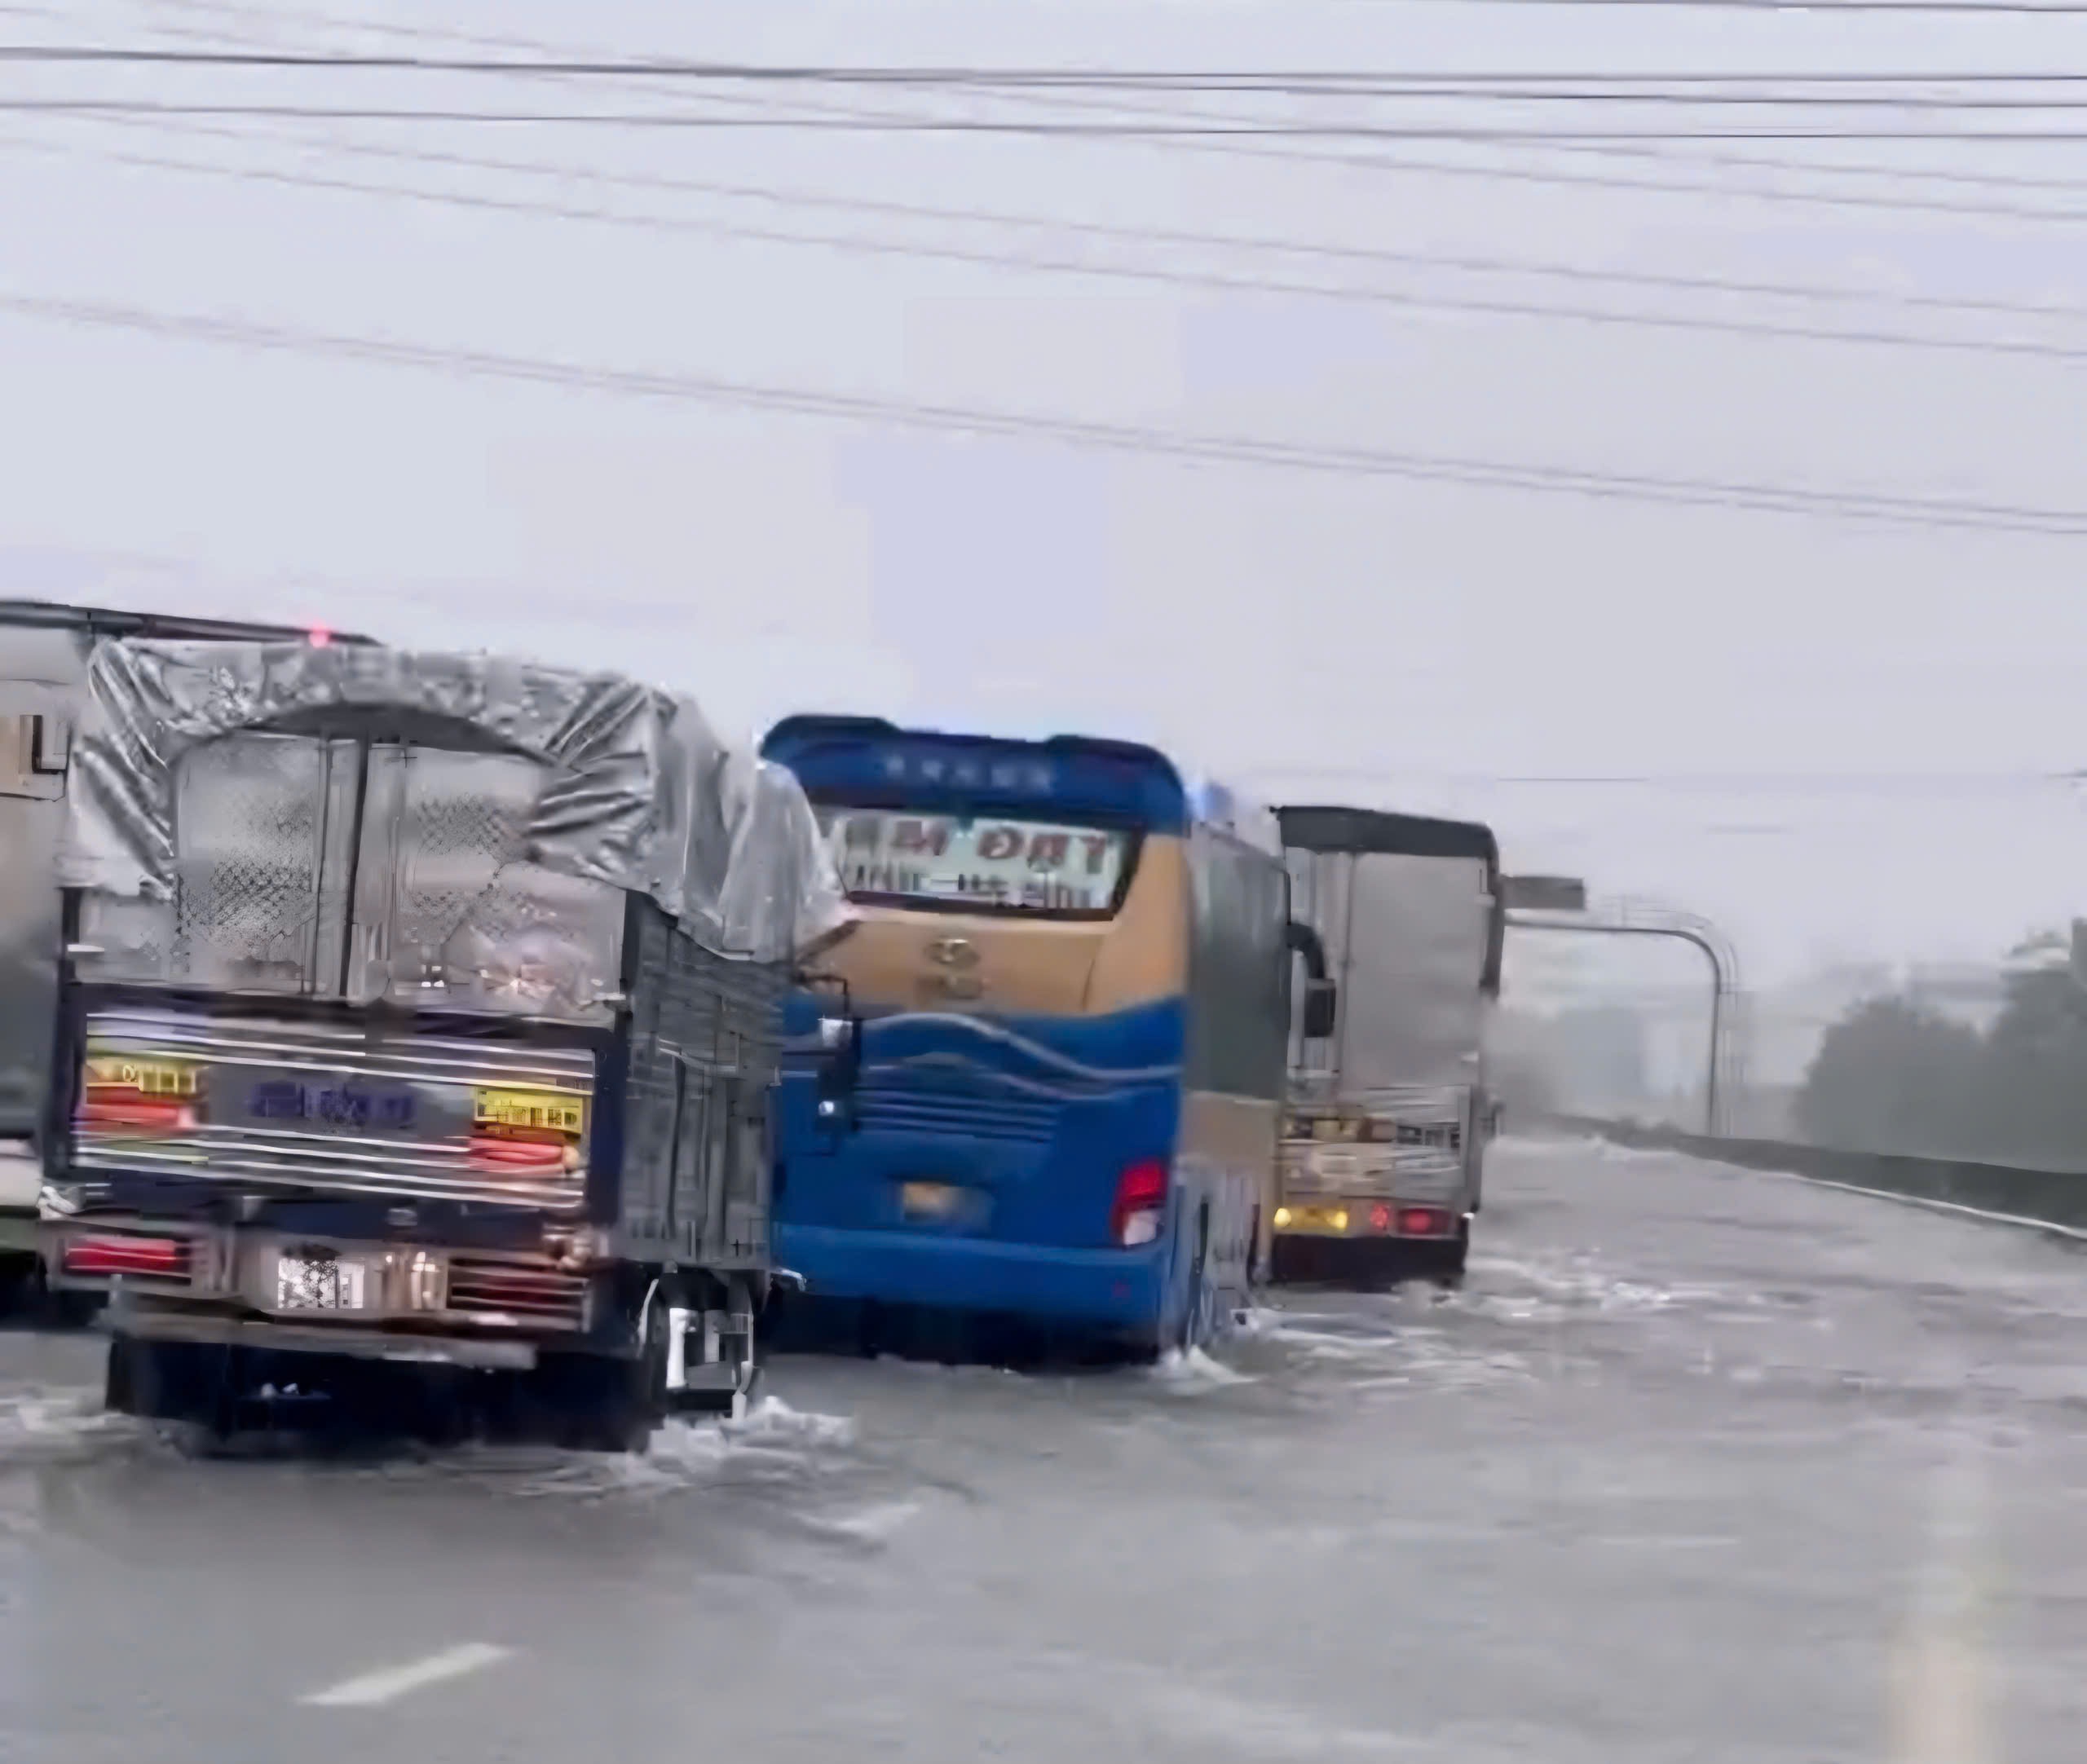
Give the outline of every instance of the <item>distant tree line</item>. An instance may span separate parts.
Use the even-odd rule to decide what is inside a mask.
[[[2068,966],[2049,966],[2009,977],[2002,1009],[1983,1032],[1902,996],[1882,997],[1862,1004],[1827,1031],[1796,1100],[1794,1114],[1800,1132],[1816,1144],[1846,1149],[2087,1171],[2087,989]]]

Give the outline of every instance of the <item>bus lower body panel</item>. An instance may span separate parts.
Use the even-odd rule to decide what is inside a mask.
[[[779,1259],[805,1278],[808,1293],[818,1299],[866,1300],[896,1306],[1015,1315],[1133,1338],[1160,1330],[1168,1306],[1171,1258],[1164,1241],[1136,1248],[1070,1249],[898,1231],[859,1230],[780,1223],[774,1227]]]
[[[749,1395],[757,1372],[754,1292],[746,1282],[623,1262],[585,1263],[541,1250],[288,1231],[277,1225],[205,1222],[111,1213],[46,1223],[42,1246],[52,1286],[62,1291],[111,1293],[108,1406],[148,1418],[197,1422],[227,1432],[258,1405],[271,1422],[286,1396],[369,1409],[361,1418],[386,1425],[410,1407],[413,1381],[433,1384],[461,1408],[493,1405],[530,1413],[520,1430],[598,1449],[638,1449],[670,1409],[735,1413]],[[386,1412],[386,1393],[399,1397],[398,1413]]]

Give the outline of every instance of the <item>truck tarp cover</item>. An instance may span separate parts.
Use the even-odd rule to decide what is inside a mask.
[[[523,836],[523,856],[541,866],[648,895],[706,946],[722,954],[777,961],[827,942],[854,919],[801,788],[786,770],[720,739],[695,704],[616,675],[579,673],[498,658],[356,646],[104,640],[88,658],[88,697],[74,740],[60,879],[68,886],[164,900],[174,897],[176,869],[174,812],[177,764],[188,750],[218,737],[349,709],[399,712],[403,722],[461,724],[548,767],[548,778]]]

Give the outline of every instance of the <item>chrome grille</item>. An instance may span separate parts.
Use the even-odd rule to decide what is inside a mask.
[[[196,1126],[150,1137],[82,1126],[76,1129],[75,1162],[80,1167],[165,1171],[277,1188],[327,1190],[399,1198],[436,1198],[569,1209],[581,1204],[587,1178],[584,1160],[576,1170],[488,1171],[473,1163],[470,1138],[474,1088],[515,1088],[568,1095],[593,1105],[593,1056],[585,1050],[535,1047],[320,1025],[224,1019],[143,1008],[99,1011],[86,1024],[90,1051],[192,1064],[204,1074]],[[413,1099],[408,1121],[356,1121],[350,1127],[268,1124],[245,1115],[237,1101],[261,1083],[303,1084],[329,1090],[352,1083]]]
[[[1391,1143],[1399,1149],[1432,1149],[1454,1153],[1461,1149],[1463,1136],[1460,1123],[1455,1122],[1416,1123],[1402,1122],[1393,1123]]]
[[[479,1253],[454,1254],[449,1258],[446,1310],[480,1316],[501,1316],[536,1325],[547,1325],[577,1330],[585,1325],[588,1284],[585,1275],[558,1268],[540,1258]]]

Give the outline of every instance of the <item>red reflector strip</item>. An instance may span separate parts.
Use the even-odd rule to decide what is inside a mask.
[[[64,1273],[86,1277],[113,1277],[123,1276],[174,1279],[188,1278],[192,1249],[187,1239],[166,1239],[123,1236],[76,1237],[64,1244],[60,1263]]]
[[[500,1168],[545,1170],[563,1167],[566,1149],[563,1143],[474,1136],[470,1143],[470,1155],[473,1163]]]
[[[91,1089],[80,1105],[78,1117],[80,1125],[96,1128],[154,1131],[178,1131],[193,1125],[193,1112],[191,1105],[179,1100],[149,1098],[136,1093],[119,1091],[111,1096]]]

